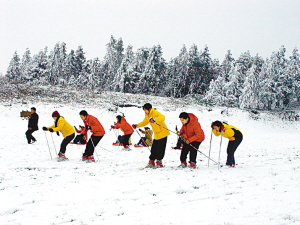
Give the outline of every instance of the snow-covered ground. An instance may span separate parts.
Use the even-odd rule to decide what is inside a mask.
[[[168,128],[174,130],[176,124],[181,128],[179,117],[181,111],[192,112],[198,117],[206,137],[199,149],[208,156],[211,132],[210,125],[213,120],[224,120],[240,129],[245,137],[235,155],[238,165],[235,169],[224,167],[220,169],[211,162],[209,168],[207,158],[198,153],[197,164],[198,170],[187,169],[178,170],[180,151],[170,149],[177,143],[176,135],[172,134],[168,137],[167,151],[164,160],[165,167],[161,169],[149,169],[141,170],[148,162],[149,150],[134,148],[130,151],[124,151],[111,145],[116,139],[114,132],[108,130],[118,114],[105,108],[75,106],[67,104],[58,105],[41,103],[24,105],[20,104],[0,105],[1,122],[0,169],[0,224],[108,224],[179,224],[243,225],[264,224],[300,224],[300,148],[299,144],[300,130],[299,122],[285,122],[273,116],[262,115],[260,120],[250,120],[248,112],[231,108],[221,115],[222,108],[215,108],[211,111],[204,107],[194,106],[187,107],[177,106],[173,108],[161,100],[156,103],[149,102],[165,115]],[[53,125],[52,112],[57,109],[72,126],[83,124],[78,114],[82,108],[98,118],[106,130],[106,134],[96,149],[98,162],[88,164],[80,161],[84,146],[68,145],[66,154],[70,161],[60,162],[55,161],[55,151],[52,139],[58,152],[62,137],[41,130],[42,126]],[[28,121],[20,118],[20,111],[29,110],[32,105],[36,107],[40,118],[39,123],[40,130],[33,134],[37,139],[36,143],[28,145],[25,136]],[[135,107],[121,108],[130,124],[140,122],[144,117],[143,109]],[[218,161],[220,137],[213,136],[211,158]],[[223,139],[220,162],[225,164],[227,140]],[[47,136],[53,158],[51,161],[45,135]],[[133,144],[139,140],[138,134],[134,133],[132,137]]]

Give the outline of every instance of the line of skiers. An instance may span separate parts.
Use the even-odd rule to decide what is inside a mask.
[[[143,139],[144,143],[148,146],[152,145],[148,164],[145,168],[156,168],[163,167],[163,160],[165,153],[167,141],[167,136],[170,136],[170,131],[165,123],[165,116],[153,108],[150,103],[146,103],[143,107],[145,114],[144,120],[139,123],[130,125],[123,116],[116,116],[117,122],[112,125],[110,129],[122,129],[124,132],[124,137],[122,143],[125,149],[129,149],[129,140],[135,129],[142,127],[145,127],[149,122],[154,134],[154,138],[153,143],[146,143],[146,139]],[[189,153],[189,166],[192,168],[196,168],[196,161],[198,149],[200,145],[204,140],[205,136],[197,117],[191,113],[182,112],[179,116],[182,126],[180,130],[176,132],[180,139],[183,145],[180,157],[181,163],[179,167],[187,167],[187,157]],[[82,158],[83,161],[91,162],[95,162],[94,153],[95,148],[104,136],[105,130],[97,118],[89,114],[83,109],[79,114],[84,123],[85,127],[81,127],[80,135],[87,138],[87,133],[89,129],[92,134],[88,140]],[[242,141],[243,135],[241,131],[235,127],[219,121],[215,121],[211,124],[212,132],[217,136],[221,135],[224,137],[229,139],[227,150],[227,158],[226,165],[230,167],[235,167],[235,161],[234,154],[237,148]],[[75,138],[75,131],[71,125],[56,111],[51,114],[54,120],[54,125],[47,127],[43,127],[43,131],[57,132],[61,132],[64,138],[61,144],[58,156],[59,161],[67,160],[68,159],[65,155],[67,145],[74,139],[74,142],[79,141]],[[26,136],[29,144],[34,142],[37,140],[31,134],[38,129],[38,115],[36,114],[36,110],[33,106],[31,109],[31,117],[29,118],[28,129]],[[148,127],[143,134],[150,130],[152,132]]]

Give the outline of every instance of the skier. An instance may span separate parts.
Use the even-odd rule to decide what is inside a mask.
[[[93,155],[95,148],[103,137],[105,133],[105,131],[102,125],[97,118],[87,113],[87,111],[83,110],[79,113],[79,114],[85,125],[86,131],[91,130],[92,134],[86,146],[85,152],[84,152],[82,157],[82,161],[91,162],[95,162],[94,156]]]
[[[234,154],[238,146],[239,146],[243,139],[243,135],[241,131],[235,127],[226,123],[218,121],[214,121],[211,125],[212,131],[216,136],[222,135],[224,137],[229,139],[229,141],[227,149],[227,158],[226,165],[230,167],[235,167],[235,161]]]
[[[153,132],[149,127],[145,127],[145,130],[139,129],[139,131],[145,135],[145,137],[141,137],[141,138],[137,144],[136,143],[135,147],[143,147],[152,146],[153,142],[153,137],[152,139]]]
[[[137,124],[133,124],[132,126],[134,129],[145,126],[150,123],[151,126],[154,133],[154,139],[153,144],[151,148],[151,153],[149,159],[150,159],[148,164],[145,168],[150,168],[157,167],[155,168],[163,167],[162,160],[164,158],[166,145],[167,141],[167,136],[171,134],[170,133],[165,123],[164,122],[165,118],[166,117],[156,110],[151,107],[153,106],[149,103],[146,103],[143,107],[143,109],[145,113],[145,117],[143,121]],[[155,163],[155,159],[156,161],[156,166]]]
[[[77,129],[75,125],[74,127],[77,133],[80,133],[77,135],[76,136],[72,143],[75,144],[79,143],[80,144],[86,144],[86,141],[88,137],[87,136],[87,132],[84,126],[79,125],[80,130]]]
[[[180,120],[182,123],[182,127],[180,131],[178,134],[183,141],[183,146],[180,157],[181,164],[182,165],[178,166],[183,168],[188,166],[187,165],[186,159],[189,152],[190,163],[190,167],[195,169],[196,167],[197,150],[205,138],[205,136],[197,117],[194,114],[190,113],[182,112],[179,116]]]
[[[116,123],[110,127],[113,129],[117,129],[121,128],[123,130],[124,134],[124,136],[122,140],[123,148],[123,150],[132,150],[129,147],[129,140],[131,136],[134,131],[130,124],[126,121],[125,117],[119,115],[115,118],[117,119],[117,123]]]
[[[37,108],[33,107],[31,109],[31,115],[28,122],[28,129],[25,134],[26,134],[26,139],[27,137],[28,144],[32,144],[37,141],[36,140],[32,135],[33,132],[37,130],[38,130],[38,121],[39,117],[37,113],[36,114],[36,109]]]
[[[57,135],[59,135],[58,131],[60,131],[62,134],[64,138],[62,142],[60,147],[60,151],[58,155],[58,161],[64,161],[69,159],[65,156],[65,154],[67,145],[73,140],[75,136],[75,132],[72,126],[61,116],[60,115],[58,111],[54,111],[52,114],[52,118],[53,118],[55,122],[54,125],[53,125],[49,127],[43,127],[44,132],[45,131],[49,130],[51,132],[57,132]]]

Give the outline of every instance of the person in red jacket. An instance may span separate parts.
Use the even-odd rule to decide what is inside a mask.
[[[113,129],[117,129],[121,128],[122,129],[124,133],[124,137],[122,143],[124,147],[123,149],[126,150],[130,150],[129,145],[129,140],[131,136],[134,131],[130,124],[127,122],[125,118],[119,115],[115,118],[117,119],[117,123],[116,123],[110,127]]]
[[[179,116],[180,120],[182,123],[182,127],[180,131],[178,134],[183,140],[183,146],[180,157],[181,165],[178,167],[187,167],[187,163],[186,161],[188,153],[191,153],[189,154],[190,162],[190,167],[192,168],[196,168],[196,164],[197,150],[202,142],[204,141],[205,137],[205,136],[197,117],[194,114],[190,113],[182,112]]]
[[[79,114],[85,125],[86,131],[91,130],[92,135],[91,136],[87,143],[85,151],[82,157],[83,162],[84,161],[91,162],[95,162],[94,155],[93,157],[94,150],[95,148],[103,137],[105,133],[105,131],[103,127],[97,118],[93,116],[88,114],[87,111],[83,110],[79,113]]]

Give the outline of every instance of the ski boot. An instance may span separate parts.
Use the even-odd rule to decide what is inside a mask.
[[[148,165],[144,168],[155,168],[155,162],[151,160],[149,160]]]
[[[156,163],[156,168],[160,168],[164,167],[162,163],[162,160],[157,160]]]
[[[190,168],[196,169],[196,164],[194,162],[190,162]]]
[[[69,159],[65,156],[65,154],[60,152],[58,155],[58,159],[56,159],[60,162],[61,161],[65,161]]]
[[[130,146],[124,146],[122,150],[128,151],[132,150],[128,147]]]
[[[184,162],[180,162],[182,163],[177,167],[180,168],[186,168],[187,166],[187,162],[185,160]]]
[[[87,156],[87,158],[86,162],[88,163],[95,162],[94,156],[93,155],[91,156]]]
[[[85,155],[82,156],[82,161],[86,161],[88,157]]]

